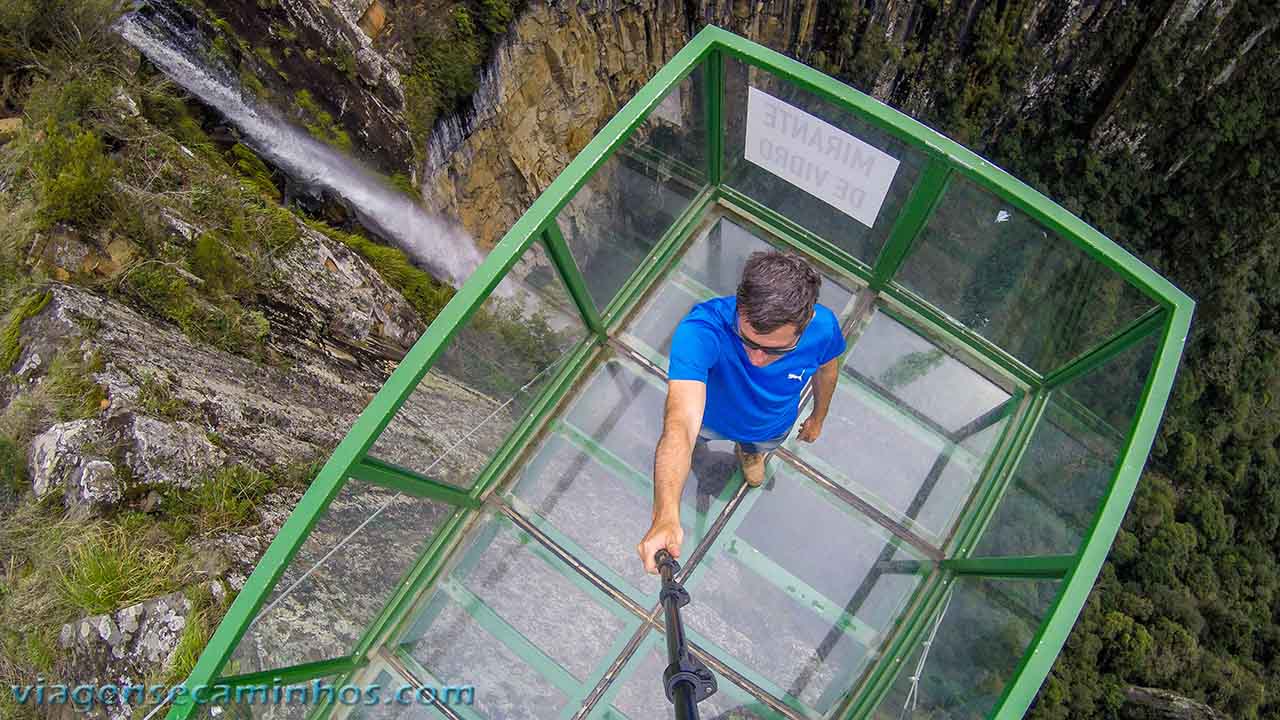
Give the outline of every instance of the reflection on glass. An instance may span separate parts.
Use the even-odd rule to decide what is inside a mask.
[[[629,363],[611,359],[595,372],[554,433],[546,440],[528,464],[510,495],[514,506],[562,544],[571,548],[622,590],[643,603],[655,601],[659,581],[645,573],[634,548],[648,528],[652,510],[652,462],[661,426],[665,389],[662,383]],[[683,491],[681,519],[685,529],[685,546],[691,548],[701,539],[737,485],[729,483],[737,466],[730,446],[720,443],[700,444],[695,449],[691,474]]]
[[[535,244],[524,257],[531,269],[526,277],[510,276],[461,328],[432,367],[384,429],[370,451],[370,456],[462,488],[468,489],[547,382],[555,376],[568,352],[587,332],[554,270],[547,276],[545,255]]]
[[[350,681],[350,685],[362,685],[368,689],[375,685],[379,688],[378,698],[383,702],[371,704],[366,703],[354,704],[346,716],[347,720],[436,720],[442,716],[428,705],[434,696],[450,704],[467,704],[467,699],[474,700],[474,693],[469,696],[462,694],[462,688],[447,697],[441,697],[441,688],[428,684],[399,696],[400,688],[414,686],[407,679],[384,670],[380,670],[370,685],[364,685],[358,675]]]
[[[369,624],[383,608],[395,588],[429,542],[435,530],[454,509],[441,502],[406,495],[355,480],[348,480],[315,526],[283,574],[221,673],[222,677],[347,656]]]
[[[623,609],[608,605],[569,578],[571,570],[525,533],[517,529],[504,517],[496,516],[476,531],[459,564],[451,574],[453,582],[446,591],[453,595],[477,601],[580,681],[585,680],[600,662],[608,662],[607,652],[617,636],[634,623],[621,617]]]
[[[921,171],[925,161],[921,154],[860,120],[852,113],[842,110],[810,93],[767,72],[733,59],[725,59],[725,112],[724,183],[836,245],[869,266],[873,264]],[[899,165],[873,226],[869,226],[745,158],[746,125],[749,87],[755,87],[788,104],[815,116],[899,160]]]
[[[988,556],[1013,555],[1075,554],[1102,504],[1134,419],[1159,341],[1153,334],[1100,367],[1067,383],[1049,396],[1045,410],[1021,458],[1013,478],[974,554]]]
[[[822,434],[812,445],[793,438],[787,445],[810,464],[939,545],[946,538],[989,461],[1014,405],[1010,394],[889,314],[878,310],[848,354]]]
[[[1031,218],[965,178],[954,178],[899,272],[895,280],[1038,371],[1046,373],[1111,336],[1153,306],[1153,302],[1116,273],[1067,240],[1051,233]]]
[[[400,647],[436,683],[444,685],[474,685],[476,714],[487,718],[556,717],[568,704],[581,702],[641,623],[640,619],[604,596],[533,538],[514,526],[504,515],[490,516],[472,531],[453,570],[441,581],[400,642]]]
[[[961,577],[954,582],[950,599],[943,607],[936,635],[927,647],[923,645],[937,619],[918,637],[916,650],[908,655],[894,685],[873,714],[876,720],[924,719],[943,717],[966,720],[988,717],[1041,625],[1059,589],[1059,581],[1008,581]]]
[[[855,683],[882,646],[888,631],[930,567],[850,507],[784,465],[779,465],[763,489],[748,495],[705,559],[696,566],[687,586],[697,601],[685,607],[686,623],[697,643],[785,702],[798,702],[822,715],[835,707]]]
[[[604,309],[654,246],[705,185],[705,131],[703,127],[702,72],[699,68],[667,94],[666,98],[614,155],[600,166],[557,216],[558,224],[587,283],[588,291],[599,309]]]
[[[646,720],[673,716],[672,704],[665,696],[663,674],[668,664],[663,635],[652,631],[623,667],[611,685],[588,717],[594,720]],[[717,692],[698,705],[700,717],[728,720],[781,720],[781,715],[724,676],[717,674]]]
[[[495,637],[470,613],[445,592],[435,594],[413,627],[402,646],[429,674],[432,681],[440,685],[471,685],[477,689],[471,710],[483,717],[492,719],[543,716],[556,717],[569,701],[568,694]]]

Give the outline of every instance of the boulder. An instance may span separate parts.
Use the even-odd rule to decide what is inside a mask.
[[[120,501],[123,493],[113,464],[107,460],[102,450],[103,423],[95,418],[56,424],[32,440],[28,452],[28,469],[35,495],[42,498],[62,489],[64,493],[64,501],[74,517],[84,517],[97,514]]]
[[[70,653],[71,677],[58,679],[67,685],[90,684],[150,684],[157,670],[170,662],[193,609],[191,602],[181,591],[148,600],[111,613],[86,617],[63,626],[60,635],[60,645]],[[92,716],[121,720],[131,717],[133,709],[126,700],[117,705],[96,708]]]
[[[203,430],[189,422],[167,422],[131,413],[123,413],[105,420],[88,419],[56,424],[33,440],[28,451],[28,464],[34,492],[42,498],[61,488],[64,492],[64,502],[73,517],[81,518],[100,515],[120,502],[131,489],[151,486],[192,487],[196,481],[226,463],[228,455],[208,440]]]

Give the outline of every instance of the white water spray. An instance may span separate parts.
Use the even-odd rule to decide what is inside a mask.
[[[408,256],[457,288],[484,259],[468,234],[456,224],[429,214],[413,200],[387,185],[358,161],[310,137],[306,132],[293,126],[268,107],[259,106],[245,98],[232,79],[219,77],[177,44],[181,30],[162,26],[163,20],[132,13],[124,16],[116,25],[118,33],[179,85],[219,112],[242,132],[255,149],[293,178],[305,184],[325,188],[348,203],[366,225],[371,226],[397,244]]]

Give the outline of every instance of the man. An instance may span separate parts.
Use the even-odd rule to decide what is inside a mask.
[[[651,527],[637,548],[649,573],[656,573],[654,554],[664,548],[678,559],[683,538],[678,505],[690,468],[695,441],[725,439],[736,441],[735,450],[746,483],[755,488],[763,483],[766,457],[786,439],[798,417],[800,392],[812,377],[816,395],[812,412],[800,427],[799,439],[812,443],[820,434],[837,381],[839,357],[846,347],[835,313],[816,303],[821,277],[807,262],[795,255],[772,251],[755,253],[748,258],[736,296],[719,297],[696,305],[679,324],[673,338],[663,430],[656,449],[654,471],[654,507]]]

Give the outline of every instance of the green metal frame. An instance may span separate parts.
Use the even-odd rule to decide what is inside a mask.
[[[401,631],[426,589],[436,584],[495,486],[511,473],[577,383],[600,356],[606,343],[676,260],[687,239],[717,202],[738,211],[794,248],[869,284],[870,290],[945,333],[1027,389],[997,445],[998,450],[946,548],[950,557],[928,574],[907,612],[895,623],[887,649],[833,716],[847,719],[867,717],[888,690],[904,660],[916,646],[955,577],[965,576],[1017,579],[1061,579],[1061,591],[991,717],[1019,718],[1033,699],[1080,612],[1127,509],[1165,408],[1191,320],[1194,302],[1165,279],[1078,218],[977,155],[923,125],[809,67],[718,28],[707,27],[682,49],[616,114],[518,220],[410,350],[326,462],[232,604],[185,683],[190,687],[212,684],[289,563],[349,477],[451,504],[455,508],[348,657],[224,679],[242,685],[267,676],[303,680],[343,672],[348,679],[367,664],[371,651]],[[1121,276],[1155,302],[1157,308],[1067,364],[1042,375],[893,281],[954,177],[962,177],[995,194]],[[470,488],[457,488],[368,456],[368,451],[453,338],[517,262],[537,241],[542,243],[589,333],[568,355]],[[850,113],[924,155],[926,162],[872,268],[777,212],[724,184],[725,58],[733,58],[766,71]],[[1123,429],[1124,447],[1089,533],[1074,556],[975,558],[969,556],[1000,501],[1053,389],[1099,366],[1156,331],[1162,340],[1131,427]],[[558,213],[605,162],[610,161],[667,93],[701,67],[707,182],[606,307],[597,308],[557,223]],[[175,699],[168,720],[186,720],[197,707],[188,695]]]

